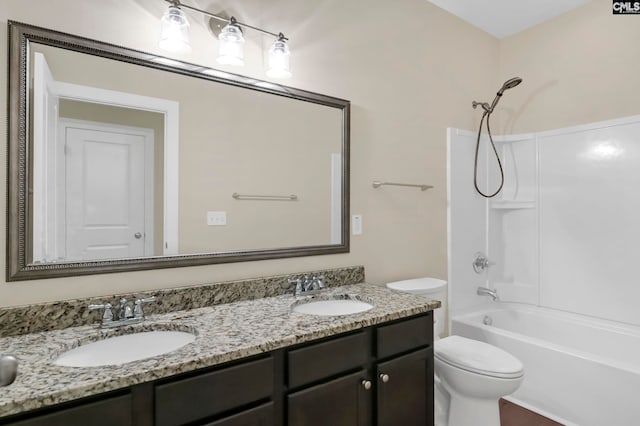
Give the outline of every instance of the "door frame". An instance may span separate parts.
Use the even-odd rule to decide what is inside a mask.
[[[154,154],[155,142],[153,129],[65,118],[58,118],[58,136],[56,151],[56,177],[64,177],[66,168],[66,137],[67,129],[71,128],[95,131],[111,132],[116,131],[144,137],[144,165],[145,169],[144,185],[145,197],[144,201],[145,217],[144,231],[145,235],[144,246],[144,256],[153,256],[154,246]],[[56,225],[52,232],[59,235],[49,233],[48,241],[55,241],[56,255],[66,257],[66,184],[57,180],[54,186],[53,203],[57,211],[47,213],[56,215]]]
[[[164,190],[163,205],[163,256],[178,255],[179,230],[179,102],[161,98],[157,98],[69,83],[54,80],[51,84],[58,98],[141,110],[158,113],[164,116],[164,160],[163,186]],[[44,196],[43,191],[38,191],[34,190],[34,205],[42,201],[35,198]],[[38,237],[34,232],[33,244]]]

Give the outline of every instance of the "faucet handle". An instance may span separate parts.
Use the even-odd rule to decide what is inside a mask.
[[[294,295],[299,295],[302,291],[302,279],[298,278],[294,279],[290,278],[287,280],[289,284],[296,284],[294,292]]]
[[[154,302],[158,299],[155,295],[150,297],[141,299],[139,298],[135,300],[134,305],[134,309],[133,314],[134,318],[138,318],[140,319],[144,318],[144,314],[142,306],[143,304],[148,303]]]
[[[112,321],[113,319],[112,305],[109,303],[105,303],[107,304],[91,304],[87,306],[90,311],[95,310],[100,310],[100,309],[104,310],[102,318],[103,322],[104,323]]]
[[[477,274],[481,274],[484,270],[489,268],[491,266],[495,265],[495,262],[489,260],[489,258],[481,252],[476,252],[472,264],[474,270]]]

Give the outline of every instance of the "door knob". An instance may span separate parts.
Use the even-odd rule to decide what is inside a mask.
[[[372,384],[370,380],[362,380],[362,382],[361,383],[365,390],[370,390],[372,386]]]
[[[142,233],[138,232],[137,231],[134,235],[135,238],[138,239],[142,238]]]
[[[389,380],[389,376],[390,375],[382,373],[384,374],[380,374],[379,376],[383,383],[387,383]]]

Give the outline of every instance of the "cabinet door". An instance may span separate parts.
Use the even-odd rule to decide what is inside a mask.
[[[373,387],[371,383],[365,387],[364,381],[368,379],[364,370],[291,394],[287,397],[288,405],[288,426],[326,426],[330,425],[361,426],[371,426],[372,398]]]
[[[428,348],[378,364],[377,369],[377,426],[420,426],[433,425],[433,368],[432,349]]]
[[[24,420],[6,423],[1,423],[13,426],[78,426],[82,425],[103,426],[130,426],[132,423],[132,404],[130,395],[125,395],[121,396],[106,398],[105,399],[82,404],[72,407],[59,410],[52,413]]]

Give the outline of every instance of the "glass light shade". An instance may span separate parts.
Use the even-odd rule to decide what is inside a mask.
[[[189,41],[189,23],[183,11],[175,6],[170,6],[161,19],[161,34],[159,43],[159,47],[167,51],[175,53],[187,53],[191,51],[191,47]]]
[[[230,23],[222,29],[219,35],[219,55],[217,59],[218,63],[226,65],[244,66],[243,51],[244,38],[242,32],[242,31],[238,25],[234,23]]]
[[[268,77],[277,78],[287,78],[291,77],[290,62],[290,51],[286,41],[281,37],[275,41],[269,50],[268,57],[268,68],[266,73]]]

